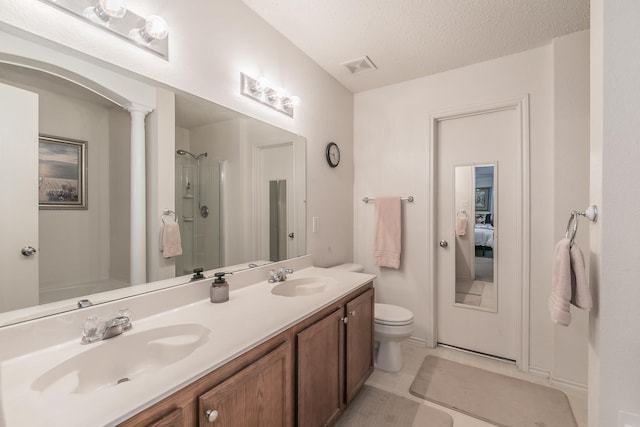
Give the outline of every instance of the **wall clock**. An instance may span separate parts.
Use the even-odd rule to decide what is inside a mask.
[[[339,165],[340,159],[340,151],[338,146],[335,142],[330,142],[326,148],[326,159],[329,165],[334,168]]]

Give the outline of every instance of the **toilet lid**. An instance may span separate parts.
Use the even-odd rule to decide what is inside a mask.
[[[388,304],[376,303],[374,310],[375,323],[386,325],[397,325],[397,326],[409,324],[413,322],[413,315],[411,311],[398,306]]]

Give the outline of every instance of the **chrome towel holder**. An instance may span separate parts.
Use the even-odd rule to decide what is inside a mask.
[[[589,221],[593,222],[597,222],[598,214],[597,205],[590,205],[586,210],[582,211],[577,211],[575,210],[571,211],[570,217],[567,226],[565,233],[565,237],[570,239],[570,246],[573,245],[575,237],[577,232],[578,226],[578,216],[582,216],[586,217]]]
[[[365,204],[370,203],[375,203],[375,198],[372,198],[364,197],[362,200]],[[401,197],[401,200],[410,202],[411,204],[414,200],[414,198],[413,196],[409,196],[407,197]]]
[[[178,223],[178,217],[175,211],[168,209],[163,209],[163,213],[161,218],[164,225],[165,221],[165,217],[168,216],[173,216],[174,221],[177,223]]]

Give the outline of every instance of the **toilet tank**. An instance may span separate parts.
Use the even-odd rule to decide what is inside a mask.
[[[346,263],[338,265],[329,268],[334,269],[336,269],[351,272],[363,272],[363,268],[362,265],[358,264],[350,263]]]

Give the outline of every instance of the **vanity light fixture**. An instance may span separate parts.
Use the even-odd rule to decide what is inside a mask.
[[[125,0],[40,0],[43,2],[56,7],[72,15],[83,19],[93,24],[164,58],[168,58],[168,25],[164,19],[155,15],[144,18],[128,9]]]
[[[290,96],[284,89],[273,86],[263,78],[255,79],[241,72],[241,94],[257,101],[287,115],[293,117],[295,107],[299,106],[301,102],[300,98],[296,96]]]
[[[127,11],[125,0],[99,0],[97,4],[88,7],[84,9],[83,14],[84,17],[100,24],[108,25],[112,17],[113,18],[123,18]]]

